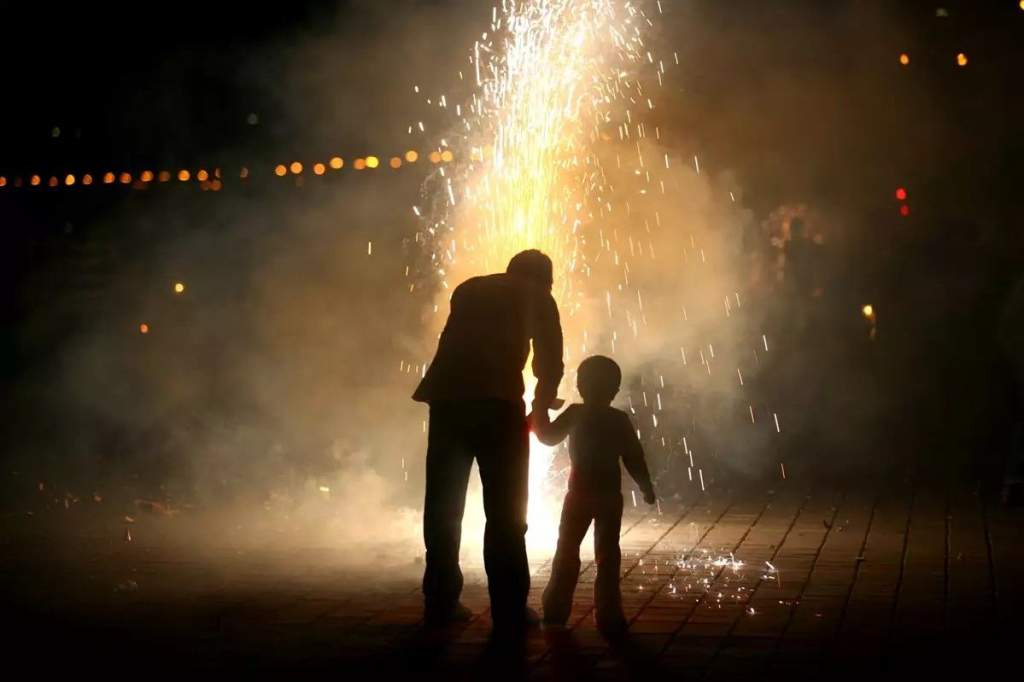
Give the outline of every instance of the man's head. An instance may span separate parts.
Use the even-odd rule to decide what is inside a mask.
[[[580,365],[577,372],[577,388],[585,403],[592,404],[610,404],[620,388],[621,378],[621,370],[615,361],[608,357],[599,355],[586,358]]]
[[[509,274],[530,281],[535,284],[550,289],[553,284],[553,267],[551,259],[539,250],[532,249],[520,252],[511,259],[505,271]]]

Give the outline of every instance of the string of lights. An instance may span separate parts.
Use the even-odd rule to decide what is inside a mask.
[[[969,63],[969,58],[965,52],[958,52],[953,59],[958,67],[966,67]],[[898,58],[899,64],[904,67],[910,66],[911,62],[911,58],[909,54],[903,51]]]
[[[228,177],[247,180],[258,174],[283,178],[290,176],[302,176],[308,172],[316,176],[321,176],[348,168],[355,171],[374,170],[385,165],[381,157],[371,155],[363,157],[356,157],[348,164],[342,156],[334,156],[325,162],[316,162],[307,167],[302,161],[278,164],[268,171],[262,168],[242,166],[235,171],[227,172],[218,167],[208,170],[204,168],[154,171],[149,169],[134,173],[130,171],[95,173],[70,173],[59,175],[29,174],[9,176],[0,175],[0,189],[34,189],[39,188],[60,189],[101,186],[127,186],[137,189],[143,189],[153,184],[165,184],[174,181],[181,183],[197,182],[203,190],[220,191]],[[411,149],[400,155],[387,158],[386,166],[393,170],[418,163],[422,157],[431,164],[437,165],[452,162],[455,156],[451,150],[433,150],[421,156],[420,152]]]

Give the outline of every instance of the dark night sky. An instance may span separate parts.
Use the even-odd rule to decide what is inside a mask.
[[[259,103],[258,85],[247,81],[241,71],[250,53],[284,32],[312,27],[332,17],[336,7],[297,2],[273,5],[271,10],[252,3],[187,3],[128,3],[70,4],[57,8],[41,3],[10,3],[4,8],[0,60],[5,66],[5,85],[8,95],[1,120],[5,157],[0,164],[12,173],[18,167],[81,162],[97,164],[154,161],[188,163],[190,157],[236,141],[244,141],[246,114]],[[62,128],[58,140],[50,136],[53,126]]]

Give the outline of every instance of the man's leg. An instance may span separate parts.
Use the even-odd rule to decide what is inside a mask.
[[[593,512],[584,498],[570,491],[565,496],[561,515],[556,553],[553,559],[550,579],[542,598],[545,623],[564,625],[569,617],[581,567],[580,554],[580,546],[592,519]]]
[[[423,528],[426,551],[426,564],[422,587],[427,618],[442,621],[452,616],[463,587],[463,577],[459,565],[461,531],[468,481],[472,463],[472,455],[462,437],[460,419],[467,418],[453,405],[432,405],[430,409],[430,421],[426,462],[426,487]]]
[[[597,505],[595,520],[595,559],[597,566],[597,573],[595,583],[595,608],[598,625],[600,629],[617,630],[625,627],[625,620],[622,609],[620,582],[621,553],[619,543],[622,512],[622,495],[617,495],[610,499],[600,501]]]
[[[526,613],[526,602],[530,581],[525,542],[528,495],[529,457],[528,429],[522,403],[493,401],[485,404],[486,418],[480,418],[474,437],[483,491],[483,498],[486,521],[484,544],[484,559],[492,610],[492,619],[496,625],[516,625],[522,623]]]

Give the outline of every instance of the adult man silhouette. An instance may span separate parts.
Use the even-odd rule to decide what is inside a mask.
[[[450,313],[433,360],[412,399],[430,404],[424,519],[426,561],[423,588],[427,623],[437,625],[468,619],[469,611],[458,602],[464,581],[459,565],[461,531],[469,474],[475,457],[481,477],[485,515],[484,560],[495,629],[518,629],[536,617],[525,608],[530,579],[525,545],[529,462],[529,430],[525,414],[523,372],[532,343],[533,355],[532,370],[538,381],[532,408],[545,416],[555,397],[563,373],[561,329],[557,307],[551,293],[553,278],[551,260],[538,250],[527,250],[512,257],[505,273],[470,278],[456,288],[452,296]]]

